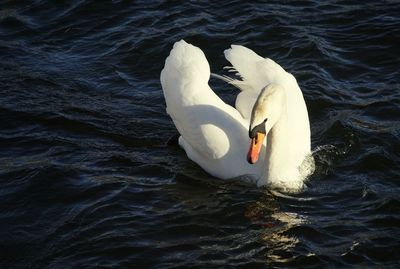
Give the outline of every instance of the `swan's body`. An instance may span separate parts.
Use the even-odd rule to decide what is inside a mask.
[[[235,46],[225,51],[225,56],[241,76],[244,81],[230,80],[230,83],[235,85],[242,90],[236,100],[236,109],[223,102],[209,87],[210,69],[202,50],[183,41],[178,41],[174,46],[161,73],[161,82],[167,106],[167,110],[180,134],[179,143],[185,150],[189,158],[198,164],[209,173],[217,177],[225,179],[246,175],[253,175],[258,179],[257,184],[262,186],[267,184],[288,189],[298,189],[302,187],[307,173],[302,172],[301,166],[306,157],[310,155],[310,130],[307,109],[300,89],[294,77],[273,61],[269,59],[262,58],[252,51],[242,46]],[[265,124],[267,136],[267,141],[262,148],[259,161],[255,164],[249,164],[246,159],[246,155],[250,141],[249,136],[249,129],[257,125],[263,126],[265,117],[269,118]]]

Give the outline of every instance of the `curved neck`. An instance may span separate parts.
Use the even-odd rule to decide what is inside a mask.
[[[269,132],[267,136],[266,146],[265,159],[267,165],[265,167],[266,171],[263,171],[268,174],[267,178],[274,178],[273,174],[280,173],[283,168],[287,166],[290,158],[290,146],[288,125],[287,114],[283,112],[280,117],[276,122]],[[279,172],[277,170],[279,167]]]

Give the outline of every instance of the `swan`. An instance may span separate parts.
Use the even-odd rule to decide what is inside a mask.
[[[231,69],[240,75],[241,81],[224,76],[213,75],[235,86],[241,90],[236,99],[235,108],[227,104],[218,97],[208,84],[211,75],[209,64],[202,50],[182,40],[175,43],[165,62],[160,78],[166,105],[166,109],[180,135],[179,144],[185,151],[188,157],[210,174],[221,179],[243,178],[253,181],[259,186],[266,185],[290,191],[297,191],[303,189],[305,180],[313,171],[313,159],[311,155],[310,130],[307,108],[301,91],[294,77],[271,59],[264,58],[244,46],[234,45],[224,51],[225,57],[232,65]]]

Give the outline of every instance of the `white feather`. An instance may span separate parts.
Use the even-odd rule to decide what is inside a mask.
[[[229,71],[238,72],[242,80],[233,79],[227,76],[211,75],[233,85],[241,90],[236,99],[236,109],[224,103],[212,90],[207,83],[210,77],[210,68],[202,50],[182,40],[175,44],[170,54],[166,60],[164,68],[161,73],[161,82],[167,107],[167,111],[181,135],[179,142],[190,158],[210,174],[224,179],[247,175],[254,175],[258,179],[258,185],[269,184],[286,189],[297,190],[303,186],[303,181],[307,173],[299,173],[301,164],[310,153],[310,134],[307,110],[301,91],[294,77],[273,61],[269,59],[265,59],[245,47],[233,45],[230,49],[225,51],[225,56],[233,67],[225,67]],[[268,115],[279,120],[276,128],[272,126],[267,138],[267,153],[264,146],[256,165],[250,165],[246,160],[246,155],[249,144],[248,132],[252,109],[262,89],[271,84],[278,85],[274,89],[278,89],[283,95],[279,94],[283,98],[271,98],[271,100],[278,100],[284,104],[271,103],[268,107],[277,107],[279,111],[283,111],[281,115]]]

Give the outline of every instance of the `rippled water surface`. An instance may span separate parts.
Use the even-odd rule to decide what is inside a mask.
[[[398,268],[400,248],[400,89],[400,1],[271,1],[252,3],[241,1],[180,2],[158,1],[24,1],[8,0],[0,3],[0,268],[232,268],[318,268],[322,267],[357,268]],[[182,149],[169,141],[178,133],[166,113],[159,75],[173,43],[181,38],[203,49],[214,72],[224,74],[223,67],[228,64],[222,52],[232,44],[246,45],[261,55],[273,58],[296,77],[303,91],[309,111],[317,169],[302,193],[292,194],[258,188],[238,182],[223,182],[208,175],[187,158]],[[223,99],[233,103],[237,90],[212,79],[211,84]]]

